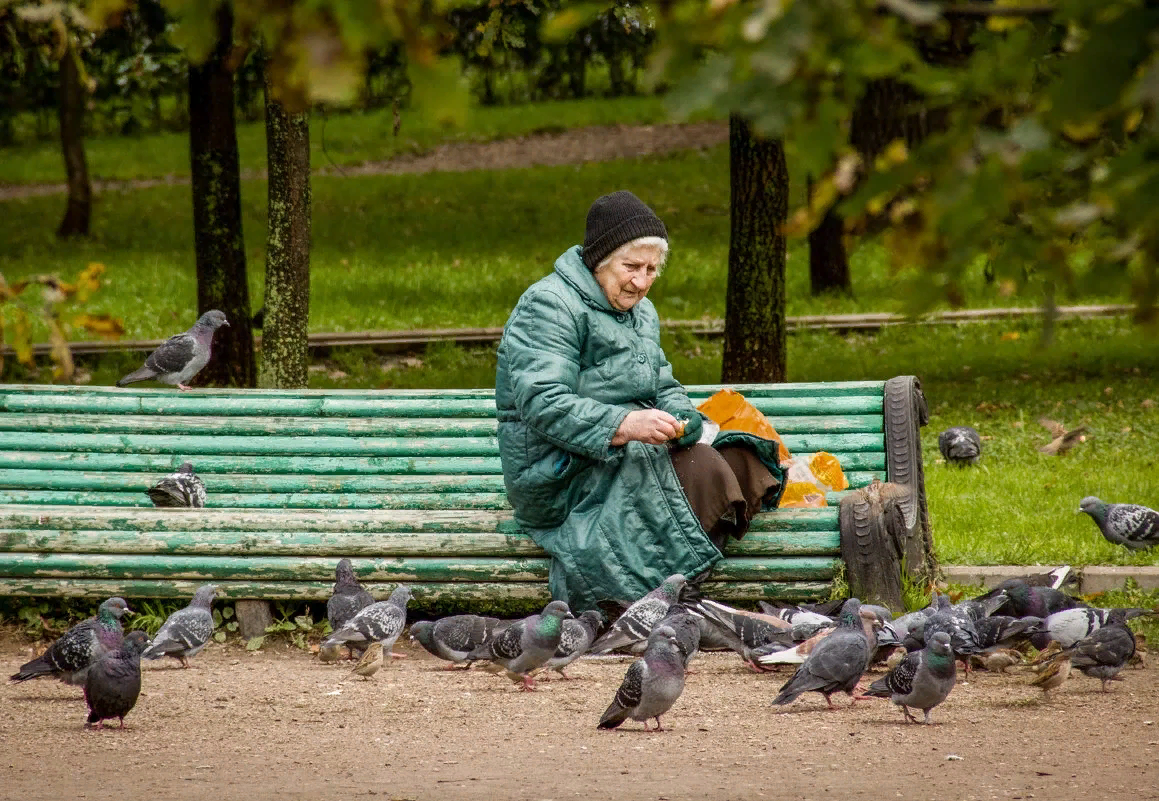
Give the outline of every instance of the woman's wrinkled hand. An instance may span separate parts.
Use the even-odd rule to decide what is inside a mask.
[[[674,416],[662,410],[649,408],[630,412],[621,423],[611,441],[612,446],[619,446],[631,441],[639,441],[648,444],[662,444],[679,435],[681,424]]]

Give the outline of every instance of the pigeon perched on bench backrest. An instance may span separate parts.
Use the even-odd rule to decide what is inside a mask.
[[[472,651],[488,641],[503,624],[500,619],[469,614],[445,617],[435,621],[417,621],[410,626],[410,639],[417,641],[431,654],[452,663],[445,668],[452,669],[457,665],[469,666],[468,658]]]
[[[364,646],[372,642],[382,642],[384,651],[388,653],[404,628],[406,623],[407,605],[413,596],[409,588],[400,584],[387,600],[371,604],[358,611],[345,625],[334,631],[321,643],[321,647],[345,644]]]
[[[1126,504],[1106,503],[1094,496],[1087,496],[1080,501],[1079,512],[1085,512],[1094,520],[1106,541],[1125,546],[1133,550],[1143,550],[1159,544],[1159,512],[1148,507],[1136,504]]]
[[[530,674],[547,663],[554,656],[562,637],[564,621],[574,617],[565,602],[556,600],[547,604],[541,612],[510,624],[472,652],[468,658],[473,661],[483,661],[491,663],[493,672],[505,671],[513,681],[522,681],[522,690],[535,690],[535,683]]]
[[[103,720],[117,717],[120,722],[120,728],[124,728],[124,718],[137,702],[141,687],[141,676],[140,661],[142,652],[150,642],[143,631],[133,631],[126,636],[121,646],[96,661],[87,673],[84,689],[85,700],[90,710],[85,726],[101,728]]]
[[[186,384],[209,362],[214,332],[220,327],[229,325],[223,312],[216,310],[210,310],[201,316],[188,331],[168,338],[146,358],[145,365],[117,381],[117,386],[122,387],[132,383],[151,379],[176,386],[183,391],[191,388]]]
[[[685,682],[685,668],[675,632],[670,626],[658,626],[649,635],[643,656],[632,663],[614,697],[597,724],[599,729],[614,729],[629,718],[643,722],[645,730],[649,730],[647,720],[656,719],[656,731],[661,731],[660,716],[670,710],[683,691]]]
[[[939,434],[938,441],[938,447],[941,454],[948,464],[953,464],[961,467],[977,464],[980,459],[982,446],[980,437],[977,431],[969,426],[955,426],[946,429]]]
[[[630,605],[611,626],[591,647],[591,653],[597,654],[643,642],[647,639],[654,626],[667,612],[670,605],[677,602],[682,591],[686,585],[686,578],[680,574],[675,574],[665,579],[659,587],[651,591]]]
[[[956,678],[956,664],[948,633],[941,631],[931,634],[926,645],[922,650],[909,653],[887,676],[872,682],[865,695],[888,698],[901,707],[906,720],[917,723],[916,719],[909,711],[909,707],[920,709],[924,712],[924,723],[930,724],[930,711],[945,700],[954,686]]]
[[[152,501],[155,507],[164,508],[204,508],[207,496],[204,482],[196,475],[190,462],[184,462],[176,472],[166,477],[148,489],[146,493]]]
[[[192,600],[187,606],[172,613],[154,636],[151,645],[141,654],[142,658],[151,660],[169,656],[180,661],[183,668],[189,668],[188,660],[202,650],[213,636],[214,624],[211,607],[218,588],[210,583],[197,588]]]
[[[97,616],[89,618],[74,626],[50,645],[42,655],[21,666],[19,672],[10,676],[10,682],[20,682],[42,676],[54,676],[69,684],[83,686],[89,669],[94,662],[106,654],[120,647],[123,640],[123,631],[120,619],[130,608],[121,597],[113,597],[103,602],[99,607]]]

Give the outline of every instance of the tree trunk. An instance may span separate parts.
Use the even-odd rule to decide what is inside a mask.
[[[89,235],[92,201],[92,193],[83,140],[83,124],[86,96],[78,63],[80,56],[73,46],[69,46],[60,62],[59,118],[62,148],[67,177],[68,194],[66,211],[56,234],[61,238]]]
[[[309,262],[311,237],[311,202],[308,112],[288,113],[272,95],[268,74],[265,89],[265,112],[268,158],[268,234],[261,366],[259,372],[259,386],[266,388],[305,388],[308,381],[308,362]]]
[[[726,383],[761,382],[783,382],[786,377],[785,267],[786,241],[781,229],[787,218],[789,179],[782,141],[757,138],[745,120],[735,114],[730,117],[730,240],[722,380]]]
[[[255,386],[256,374],[241,214],[239,163],[235,125],[234,78],[226,60],[232,44],[232,14],[229,4],[223,4],[217,14],[219,42],[205,64],[189,67],[189,97],[191,176],[199,314],[215,308],[224,312],[230,325],[217,331],[212,361],[196,378],[197,384]]]
[[[844,243],[844,219],[831,207],[814,230],[810,232],[808,239],[809,249],[809,266],[811,294],[815,296],[828,292],[839,292],[852,296],[852,286],[847,255]],[[812,195],[812,181],[810,177],[808,194]]]

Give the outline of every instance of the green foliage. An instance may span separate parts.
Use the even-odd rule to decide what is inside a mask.
[[[124,627],[129,630],[141,630],[152,636],[156,634],[171,613],[184,606],[182,602],[174,602],[155,600],[139,600],[130,605],[134,608],[134,614],[129,616]]]
[[[250,639],[245,646],[247,650],[258,650],[270,638],[283,638],[295,647],[307,651],[311,639],[316,640],[325,634],[329,625],[324,615],[321,621],[316,623],[309,605],[295,602],[280,601],[273,604],[274,622],[267,627],[263,635]]]

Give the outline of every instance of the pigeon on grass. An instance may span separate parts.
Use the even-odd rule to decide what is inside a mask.
[[[576,618],[564,620],[560,642],[553,656],[544,665],[545,670],[553,670],[565,679],[570,679],[563,669],[587,652],[603,625],[603,614],[597,610],[586,610]]]
[[[1104,538],[1111,543],[1122,545],[1132,550],[1144,550],[1159,544],[1159,512],[1148,507],[1136,504],[1106,503],[1094,496],[1087,496],[1080,501],[1079,512],[1086,512],[1095,522]]]
[[[19,671],[9,677],[11,682],[20,682],[43,676],[55,676],[67,684],[83,686],[89,669],[98,659],[120,647],[124,636],[120,620],[130,610],[126,602],[120,596],[105,600],[100,606],[97,615],[74,626],[50,645],[46,651],[38,657],[21,666]]]
[[[540,613],[524,618],[507,626],[468,655],[469,660],[486,662],[484,668],[496,673],[505,672],[513,682],[522,682],[522,691],[533,691],[536,685],[530,674],[543,666],[554,656],[562,638],[564,621],[574,617],[564,601],[550,601]]]
[[[403,658],[404,654],[395,654],[390,651],[406,624],[407,605],[413,596],[409,588],[403,585],[398,585],[387,600],[374,603],[359,610],[345,625],[334,631],[322,642],[320,647],[324,647],[345,644],[355,647],[364,648],[370,643],[379,641],[392,658]]]
[[[189,605],[172,613],[154,636],[151,645],[141,654],[142,658],[152,660],[167,656],[177,659],[185,669],[189,667],[189,659],[197,654],[206,646],[213,634],[214,624],[211,608],[218,589],[215,585],[207,584],[197,589]]]
[[[214,332],[220,327],[229,325],[223,312],[216,310],[211,310],[202,315],[190,329],[183,333],[170,337],[147,357],[144,366],[118,380],[117,387],[123,387],[132,383],[153,379],[166,384],[176,385],[179,390],[191,389],[187,384],[209,362]]]
[[[679,649],[676,632],[669,626],[663,625],[655,628],[649,635],[644,654],[630,665],[612,701],[603,714],[598,724],[599,729],[615,729],[629,718],[643,722],[646,731],[662,731],[660,716],[668,712],[682,693],[685,683],[684,661]],[[655,719],[656,729],[648,729],[648,719]]]
[[[410,626],[410,639],[417,642],[432,655],[450,662],[444,669],[469,668],[470,664],[468,658],[472,651],[488,641],[503,624],[499,619],[469,614],[443,617],[436,621],[417,621]]]
[[[687,582],[686,578],[680,574],[674,574],[663,581],[661,585],[631,604],[603,635],[592,645],[590,652],[594,654],[606,653],[616,649],[644,642],[657,622],[666,614],[670,605],[677,603]]]
[[[975,465],[979,462],[982,448],[980,436],[976,430],[969,426],[955,426],[946,429],[939,434],[938,441],[938,447],[941,454],[948,464],[952,464],[961,467]]]
[[[146,492],[154,506],[160,508],[204,508],[207,496],[205,486],[201,478],[196,475],[190,462],[185,462],[173,473],[152,486]]]
[[[890,698],[894,704],[900,706],[907,721],[916,723],[917,719],[910,713],[909,707],[920,709],[924,714],[924,724],[931,724],[930,711],[942,703],[948,696],[956,681],[956,663],[948,632],[938,631],[930,636],[924,649],[910,653],[889,673],[871,684],[866,692],[866,696]]]
[[[103,728],[103,721],[115,717],[120,721],[120,728],[124,728],[124,718],[134,707],[139,697],[141,686],[140,658],[149,641],[147,635],[142,631],[133,631],[126,636],[121,646],[105,655],[94,663],[87,674],[84,686],[84,694],[89,710],[85,728]]]
[[[851,598],[842,609],[837,628],[814,645],[811,651],[792,676],[781,688],[773,704],[782,705],[790,703],[805,692],[819,692],[824,696],[829,709],[835,709],[830,696],[839,691],[852,695],[867,666],[872,653],[860,612],[860,601]]]

